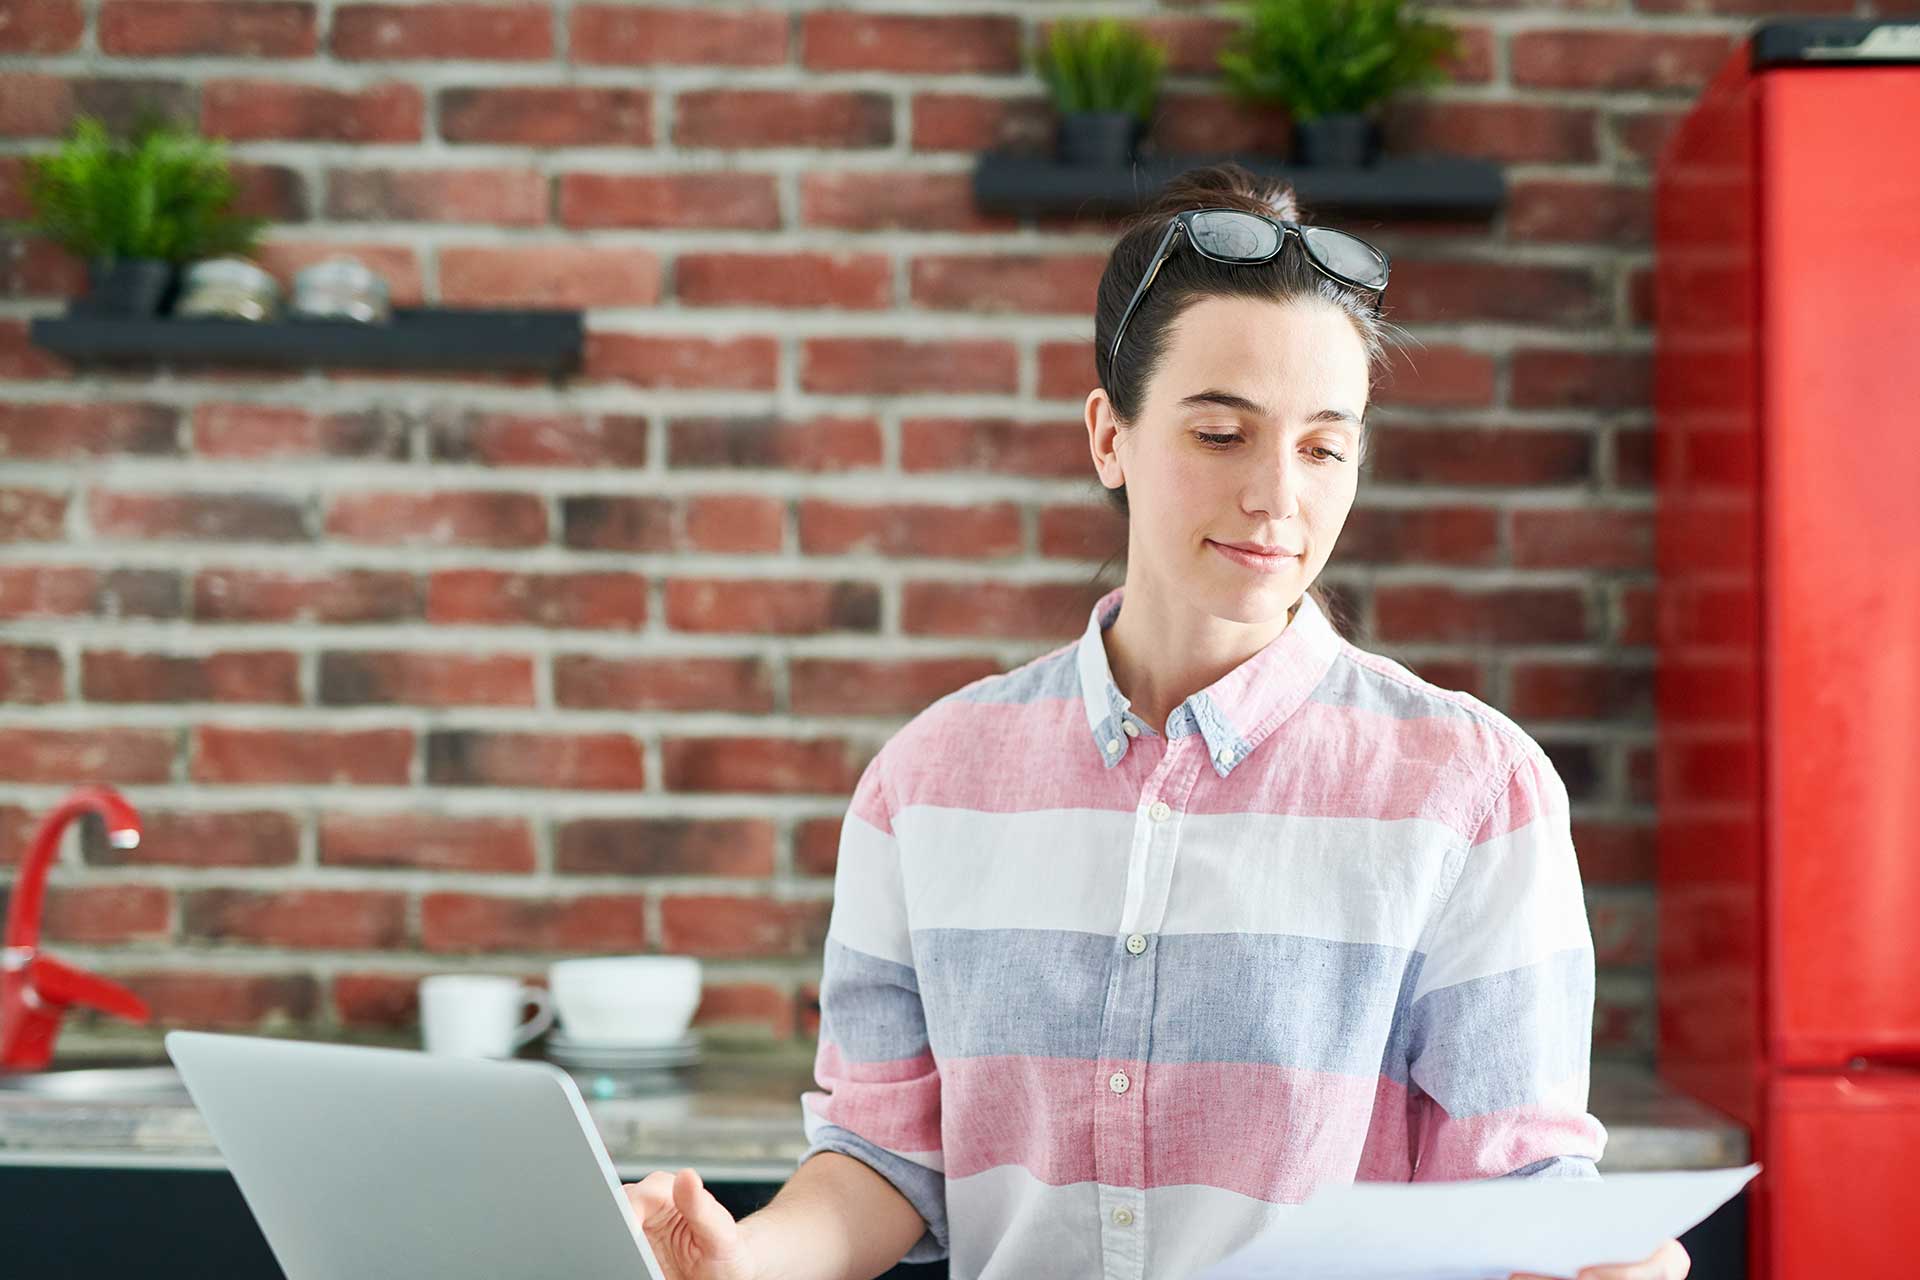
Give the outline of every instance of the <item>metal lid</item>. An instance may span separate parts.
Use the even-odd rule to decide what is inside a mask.
[[[235,286],[252,291],[278,294],[279,286],[274,277],[257,263],[239,257],[220,257],[196,261],[188,265],[183,284],[186,289],[210,285]]]
[[[379,295],[384,295],[386,288],[385,281],[369,267],[352,257],[337,255],[311,265],[296,274],[295,285],[297,290],[310,289]]]

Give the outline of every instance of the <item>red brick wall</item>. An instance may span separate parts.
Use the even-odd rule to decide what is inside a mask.
[[[1021,4],[969,5],[967,12],[258,0],[0,0],[0,216],[23,216],[21,156],[47,147],[81,109],[122,119],[147,98],[231,139],[250,208],[276,219],[265,260],[282,275],[345,246],[389,276],[396,301],[589,308],[585,372],[557,390],[520,375],[79,371],[26,342],[26,322],[81,288],[80,266],[42,243],[8,242],[0,299],[0,857],[17,862],[30,820],[82,779],[119,784],[148,823],[137,851],[72,838],[52,879],[45,937],[63,954],[133,985],[173,1024],[411,1040],[417,977],[449,968],[540,974],[559,956],[666,949],[707,959],[706,1028],[806,1037],[843,801],[868,756],[904,719],[950,688],[1058,645],[1079,631],[1117,528],[1101,511],[1077,416],[1091,377],[1089,308],[1112,224],[980,213],[969,199],[974,152],[1046,139],[1050,117],[1018,54],[1038,25]],[[1396,257],[1394,313],[1425,345],[1396,359],[1377,398],[1375,460],[1325,581],[1356,607],[1363,643],[1507,709],[1549,747],[1571,789],[1602,971],[1596,1051],[1639,1058],[1650,1051],[1650,162],[1672,122],[1749,22],[1665,0],[1637,6],[1467,6],[1455,83],[1390,112],[1389,145],[1486,156],[1511,166],[1509,204],[1488,224],[1366,223]],[[1146,15],[1176,54],[1153,138],[1166,149],[1280,149],[1283,120],[1230,103],[1209,71],[1230,19],[1212,6],[1168,4]]]

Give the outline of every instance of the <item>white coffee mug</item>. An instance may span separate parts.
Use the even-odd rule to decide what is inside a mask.
[[[507,1058],[520,1046],[546,1031],[554,1021],[554,1005],[548,990],[508,975],[442,974],[424,977],[419,984],[420,1023],[426,1052],[465,1057]],[[529,1001],[539,1006],[533,1017],[521,1022],[522,1012]]]

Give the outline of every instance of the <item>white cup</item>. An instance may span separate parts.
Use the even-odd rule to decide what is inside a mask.
[[[426,1052],[461,1057],[509,1058],[517,1048],[549,1029],[556,1014],[550,992],[512,976],[472,974],[442,974],[425,977],[419,984],[420,1022]],[[529,1001],[539,1006],[532,1019],[520,1020]]]
[[[549,969],[549,983],[565,1034],[576,1041],[632,1046],[670,1044],[684,1036],[701,997],[701,964],[696,958],[682,956],[641,955],[572,959],[553,963]]]

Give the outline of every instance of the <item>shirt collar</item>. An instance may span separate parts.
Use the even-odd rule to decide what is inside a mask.
[[[1127,756],[1134,738],[1126,726],[1151,728],[1175,739],[1197,731],[1204,737],[1215,772],[1223,779],[1305,700],[1337,657],[1342,641],[1310,594],[1303,594],[1291,622],[1274,640],[1213,683],[1187,698],[1171,715],[1167,726],[1151,726],[1129,710],[1130,699],[1119,690],[1111,675],[1102,634],[1118,617],[1125,587],[1116,587],[1096,601],[1077,647],[1078,674],[1093,750],[1109,769]]]

